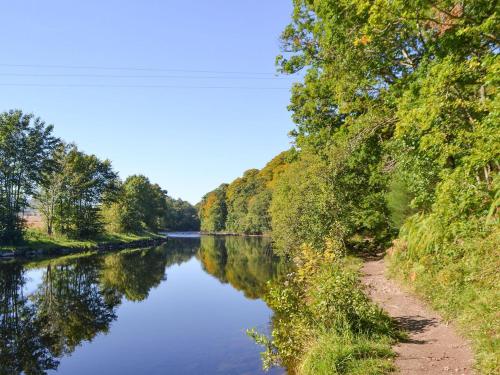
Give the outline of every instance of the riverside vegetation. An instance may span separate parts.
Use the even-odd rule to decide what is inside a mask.
[[[284,75],[304,71],[304,81],[293,86],[289,108],[297,127],[290,132],[295,146],[271,161],[263,170],[248,170],[242,177],[207,194],[199,205],[201,229],[210,232],[221,231],[254,234],[271,232],[278,252],[295,261],[295,271],[273,282],[266,301],[275,311],[270,338],[251,330],[251,335],[265,347],[264,366],[282,365],[292,374],[380,374],[391,370],[391,345],[400,335],[386,316],[365,297],[359,284],[355,262],[345,254],[390,250],[388,258],[393,276],[410,285],[448,319],[456,322],[461,332],[472,340],[478,371],[484,374],[499,373],[499,250],[500,160],[498,26],[497,1],[486,0],[464,1],[448,0],[390,1],[342,0],[295,0],[292,21],[282,34],[283,54],[277,58],[277,66]]]
[[[135,175],[121,181],[108,160],[101,160],[94,155],[88,155],[73,144],[67,144],[53,135],[53,126],[47,125],[40,119],[17,110],[0,113],[0,248],[16,249],[20,246],[35,248],[56,246],[73,247],[89,247],[99,242],[130,241],[152,237],[159,229],[182,230],[196,230],[199,226],[196,209],[187,202],[169,197],[166,191],[143,175]],[[23,213],[31,204],[44,218],[45,232],[32,229],[27,230]]]

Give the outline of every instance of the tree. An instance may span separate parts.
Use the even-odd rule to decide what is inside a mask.
[[[38,191],[35,195],[36,201],[36,207],[44,219],[46,227],[47,234],[52,235],[57,213],[57,208],[62,200],[65,193],[64,187],[65,181],[65,176],[62,172],[65,168],[64,164],[68,150],[68,146],[61,143],[53,150],[51,157],[51,168],[45,172]]]
[[[226,192],[228,185],[226,184],[222,184],[216,189],[203,197],[199,207],[199,214],[201,226],[201,230],[207,232],[217,232],[225,230],[226,226],[227,214]]]
[[[116,193],[118,185],[118,175],[113,171],[110,160],[101,161],[94,155],[88,155],[78,150],[76,146],[71,146],[64,158],[59,175],[62,181],[63,194],[59,197],[54,216],[54,226],[58,232],[72,237],[83,238],[95,236],[103,231],[103,223],[101,215],[102,206],[116,199]],[[43,189],[51,188],[50,184]]]
[[[41,182],[44,172],[49,169],[50,163],[49,156],[59,140],[52,136],[52,125],[47,125],[40,118],[36,118],[31,114],[23,114],[20,110],[1,113],[0,117],[0,243],[12,244],[21,240],[22,236],[23,223],[20,215],[28,203],[28,198],[35,193],[37,184]]]
[[[166,210],[162,220],[162,227],[169,230],[178,231],[194,231],[200,229],[200,224],[197,209],[188,202],[181,199],[174,199],[167,196],[166,199]]]
[[[167,196],[167,192],[161,189],[159,185],[151,183],[148,178],[142,175],[134,175],[127,178],[120,188],[116,201],[106,208],[108,220],[108,224],[117,231],[122,232],[140,232],[144,230],[157,231],[161,225],[161,221],[166,212],[167,206],[166,200]]]
[[[272,192],[280,178],[295,155],[293,149],[281,153],[271,160],[262,170],[252,169],[245,172],[242,177],[236,179],[228,185],[224,185],[224,196],[221,187],[215,191],[206,195],[200,203],[200,217],[202,230],[213,232],[225,230],[236,233],[257,234],[268,233],[271,229],[271,219],[269,214]],[[211,229],[216,227],[221,227],[217,230]]]

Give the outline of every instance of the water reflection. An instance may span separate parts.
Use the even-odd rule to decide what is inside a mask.
[[[246,297],[256,299],[264,293],[267,281],[275,277],[280,271],[280,262],[272,253],[269,242],[263,239],[253,239],[208,237],[184,239],[171,238],[167,244],[156,248],[126,251],[104,255],[96,254],[23,264],[18,262],[0,263],[0,375],[21,374],[43,374],[47,371],[57,369],[63,358],[72,354],[78,346],[90,343],[100,333],[108,333],[112,322],[118,319],[117,308],[125,301],[141,302],[147,300],[151,290],[163,283],[168,283],[166,269],[175,264],[179,265],[190,260],[194,255],[201,263],[203,269],[224,283],[228,283],[238,290],[243,291]],[[29,280],[26,273],[35,273],[39,275],[37,283]]]
[[[282,266],[278,257],[274,256],[272,252],[271,242],[268,238],[254,237],[249,238],[236,236],[222,237],[205,236],[201,238],[201,242],[200,249],[197,256],[200,260],[205,271],[216,277],[223,283],[229,283],[236,289],[244,292],[246,297],[254,299],[262,297],[266,290],[267,281],[275,278]]]
[[[24,275],[22,266],[18,264],[4,265],[0,263],[0,286],[1,290],[0,301],[0,374],[17,374],[24,370],[28,374],[37,374],[42,373],[46,370],[56,368],[58,364],[49,348],[50,335],[44,331],[43,324],[37,316],[35,308],[23,294],[23,287],[26,281]]]

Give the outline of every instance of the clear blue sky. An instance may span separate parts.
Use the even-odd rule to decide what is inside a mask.
[[[115,0],[57,1],[21,0],[3,3],[0,36],[2,55],[0,62],[0,110],[17,108],[34,113],[55,126],[55,133],[67,141],[77,143],[82,150],[111,160],[122,178],[132,174],[142,173],[169,191],[170,195],[196,203],[202,195],[223,182],[229,182],[250,168],[261,168],[277,153],[288,148],[290,144],[287,134],[293,127],[287,107],[290,94],[288,89],[294,79],[275,76],[274,58],[280,52],[279,34],[291,18],[292,0],[183,0]],[[240,87],[232,89],[213,87]]]

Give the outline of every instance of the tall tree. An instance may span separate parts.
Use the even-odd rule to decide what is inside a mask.
[[[40,118],[36,118],[31,114],[24,114],[18,110],[0,113],[0,243],[12,244],[20,240],[22,236],[23,223],[21,218],[21,214],[28,204],[28,198],[35,193],[37,184],[41,182],[44,172],[49,168],[50,160],[49,156],[59,140],[52,136],[52,125],[47,125]]]
[[[199,214],[201,225],[201,231],[212,232],[224,231],[226,227],[227,211],[226,192],[228,185],[226,184],[222,184],[216,189],[203,197],[199,207]]]
[[[109,225],[115,230],[121,232],[139,232],[143,230],[157,231],[161,225],[161,221],[164,216],[167,209],[167,192],[161,189],[159,185],[151,183],[148,178],[142,175],[134,175],[127,178],[120,189],[116,202],[106,208],[106,213]]]
[[[109,160],[100,161],[95,155],[88,155],[78,150],[76,146],[72,146],[65,156],[62,169],[60,173],[63,181],[63,192],[57,205],[54,223],[57,230],[61,233],[74,237],[83,238],[93,236],[102,232],[104,224],[101,215],[103,205],[116,199],[116,193],[118,186],[118,176],[113,170]]]
[[[53,234],[54,224],[57,217],[57,209],[63,198],[65,193],[65,174],[60,172],[65,171],[65,163],[69,145],[68,146],[62,143],[53,150],[51,157],[52,164],[50,169],[43,173],[43,178],[39,188],[35,196],[36,200],[35,205],[38,210],[44,219],[47,232],[47,234],[51,235]]]

